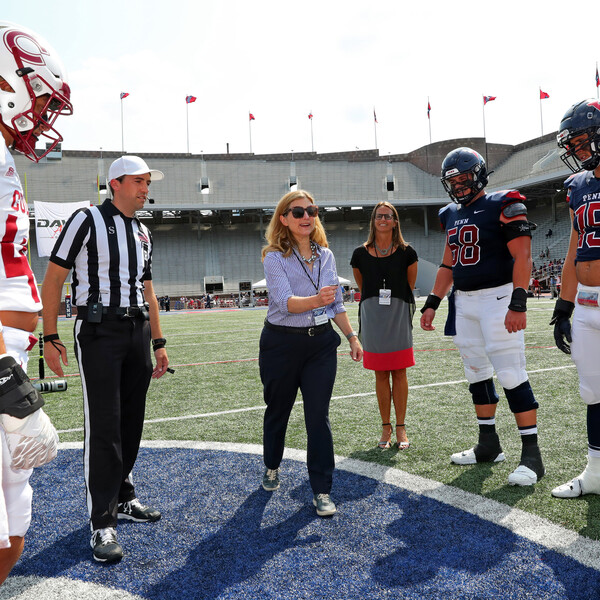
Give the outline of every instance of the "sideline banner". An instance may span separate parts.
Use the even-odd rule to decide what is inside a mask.
[[[56,203],[50,202],[34,201],[36,237],[38,252],[38,256],[50,256],[55,243],[59,236],[65,223],[76,210],[83,208],[87,208],[91,206],[90,202],[86,201],[70,203]]]

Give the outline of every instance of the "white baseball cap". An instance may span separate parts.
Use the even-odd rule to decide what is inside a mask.
[[[152,182],[164,179],[164,175],[160,170],[151,170],[143,159],[134,155],[125,155],[113,162],[110,167],[108,174],[108,180],[111,181],[125,175],[142,175],[150,172]]]

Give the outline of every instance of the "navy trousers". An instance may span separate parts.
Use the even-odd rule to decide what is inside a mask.
[[[334,464],[333,442],[329,418],[329,408],[337,367],[337,349],[340,344],[340,337],[332,328],[312,337],[301,333],[288,333],[264,328],[260,340],[259,366],[264,392],[264,400],[267,406],[264,417],[263,440],[265,466],[270,469],[278,468],[282,459],[285,443],[285,436],[289,418],[299,389],[302,393],[307,439],[307,464],[310,483],[314,494],[331,492]]]

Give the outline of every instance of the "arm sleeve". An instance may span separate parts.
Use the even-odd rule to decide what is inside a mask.
[[[270,301],[275,303],[282,313],[289,314],[288,309],[288,299],[294,295],[292,291],[288,276],[285,270],[281,254],[277,252],[269,252],[265,257],[263,265],[265,274],[266,284],[269,291]]]
[[[152,281],[152,264],[153,244],[153,240],[152,235],[149,229],[145,228],[145,232],[150,240],[148,256],[148,261],[142,277],[142,281]]]
[[[360,247],[354,250],[350,261],[350,265],[354,268],[356,268],[360,270],[360,257],[359,253],[360,251]]]
[[[74,265],[76,257],[83,246],[89,234],[89,209],[81,209],[73,214],[69,219],[63,228],[50,256],[50,261],[66,269],[71,269]]]
[[[334,302],[330,305],[336,315],[343,312],[347,312],[343,302],[342,286],[338,285],[336,292],[335,298]],[[330,255],[328,259],[327,269],[331,269],[337,274],[337,270],[335,258],[332,252],[329,252]]]
[[[418,256],[416,251],[413,247],[409,245],[406,248],[407,255],[406,253],[407,261],[407,266],[409,266],[413,264],[418,261]]]

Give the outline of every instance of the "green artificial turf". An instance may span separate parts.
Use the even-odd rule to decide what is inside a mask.
[[[437,312],[435,332],[423,332],[418,325],[419,311],[414,316],[414,344],[417,364],[408,373],[410,387],[406,425],[411,447],[405,451],[376,449],[382,428],[374,392],[374,374],[348,358],[345,339],[340,347],[337,378],[330,410],[336,454],[373,462],[439,481],[538,515],[594,539],[600,539],[600,496],[588,496],[572,500],[553,499],[549,491],[580,473],[586,464],[585,404],[579,399],[577,374],[570,358],[555,348],[550,321],[554,300],[529,299],[528,326],[525,334],[527,365],[532,387],[540,406],[538,413],[539,439],[547,474],[534,488],[518,488],[507,485],[507,475],[517,466],[520,454],[520,437],[500,386],[497,427],[506,457],[505,463],[462,467],[450,464],[450,454],[472,447],[477,438],[477,424],[459,356],[450,338],[443,337],[446,301]],[[212,311],[181,314],[163,312],[161,319],[171,365],[176,371],[150,383],[144,439],[194,440],[261,444],[262,436],[263,399],[258,370],[258,342],[266,310]],[[60,441],[82,441],[83,420],[81,389],[72,347],[72,321],[62,320],[58,329],[69,350],[68,391],[46,395],[46,409],[60,433]],[[307,448],[302,409],[299,403],[292,412],[286,440],[287,447]],[[357,327],[357,304],[347,304],[352,324]],[[32,377],[36,374],[37,361],[32,353],[29,370]],[[419,309],[424,298],[417,300]]]

